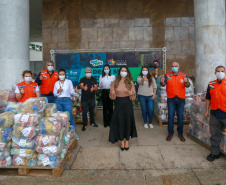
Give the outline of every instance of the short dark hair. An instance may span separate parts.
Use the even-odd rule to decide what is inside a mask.
[[[158,60],[154,60],[153,63],[155,62],[159,63]]]
[[[32,75],[32,72],[29,70],[25,70],[24,72],[23,70],[22,77],[26,76],[24,75],[28,73]]]
[[[66,76],[66,72],[65,69],[59,69],[58,74],[61,72],[64,72]]]
[[[220,68],[224,68],[225,71],[225,67],[221,65],[217,66],[215,69],[215,73],[217,69]]]

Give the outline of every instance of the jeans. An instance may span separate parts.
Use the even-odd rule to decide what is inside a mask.
[[[48,103],[55,103],[56,101],[56,97],[54,96],[47,96],[43,94],[41,94],[41,97],[47,97],[48,101]]]
[[[62,98],[57,98],[56,100],[57,110],[60,111],[68,111],[70,114],[70,121],[69,119],[70,125],[74,126],[76,132],[76,128],[75,123],[73,118],[72,109],[72,100],[68,97],[64,97]]]
[[[152,124],[152,122],[154,114],[154,99],[153,101],[152,96],[148,96],[138,95],[138,99],[139,99],[141,105],[142,115],[144,122],[144,123],[148,123],[147,120],[147,114],[149,118],[149,124]]]
[[[93,123],[95,123],[94,115],[95,105],[95,99],[91,99],[93,100],[82,101],[82,108],[83,114],[82,112],[83,120],[83,125],[84,127],[87,126],[88,119],[87,118],[87,114],[89,110],[90,116],[90,121],[91,125]]]
[[[171,135],[175,134],[174,133],[174,122],[175,110],[177,113],[177,119],[178,125],[177,127],[178,135],[183,135],[183,121],[184,117],[183,115],[184,113],[185,99],[181,99],[181,98],[176,97],[174,98],[169,98],[167,99],[168,109],[168,133]]]
[[[219,155],[220,151],[220,146],[219,146],[222,135],[221,137],[221,130],[226,128],[226,119],[219,119],[214,116],[215,115],[210,114],[210,122],[209,127],[210,125],[210,130],[211,138],[210,136],[211,149],[211,153],[215,155]]]
[[[103,113],[104,127],[110,126],[110,124],[113,112],[113,100],[110,99],[109,94],[110,90],[108,89],[103,89],[102,91],[101,98],[102,96],[103,108]]]

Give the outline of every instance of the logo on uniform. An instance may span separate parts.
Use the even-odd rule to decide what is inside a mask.
[[[56,74],[55,77],[56,78],[58,78]]]
[[[214,89],[214,85],[210,85],[210,89]]]
[[[185,80],[181,79],[181,83],[185,82],[183,81]]]
[[[172,80],[172,78],[171,77],[167,77],[168,80]]]

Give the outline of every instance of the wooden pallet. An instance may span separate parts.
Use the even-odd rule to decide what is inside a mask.
[[[193,141],[197,143],[205,148],[209,150],[211,150],[211,147],[207,144],[197,138],[191,134],[189,133],[187,133],[187,137]],[[226,154],[222,152],[221,153],[225,158],[226,156]]]
[[[168,126],[168,122],[163,122],[159,121],[159,126],[164,126],[164,127]],[[184,121],[184,126],[189,126],[190,121]],[[173,124],[177,126],[177,123],[176,122]]]
[[[64,166],[66,162],[70,160],[72,155],[72,151],[77,148],[78,143],[76,139],[72,144],[70,148],[68,150],[63,160],[60,165],[54,168],[39,166],[32,167],[24,166],[12,166],[8,168],[0,168],[0,175],[11,176],[54,176],[52,177],[60,176],[63,174],[64,170]]]

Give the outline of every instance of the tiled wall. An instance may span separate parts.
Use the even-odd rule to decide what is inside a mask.
[[[167,70],[169,70],[171,61],[176,60],[181,62],[181,70],[190,76],[194,75],[195,54],[194,23],[193,1],[189,0],[180,1],[176,0],[113,0],[109,1],[103,0],[43,0],[43,22],[42,26],[43,32],[43,56],[44,62],[50,59],[49,49],[101,49],[130,48],[156,48],[167,47]]]

